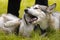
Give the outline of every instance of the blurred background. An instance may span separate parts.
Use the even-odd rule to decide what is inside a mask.
[[[30,6],[34,5],[35,1],[36,0],[22,0],[20,7],[19,14],[20,14],[19,17],[21,18],[24,12],[24,10],[26,7],[30,7]],[[5,13],[7,12],[8,0],[0,0],[0,14]],[[48,0],[48,4],[50,5],[54,3],[57,3],[56,11],[60,11],[60,0]]]

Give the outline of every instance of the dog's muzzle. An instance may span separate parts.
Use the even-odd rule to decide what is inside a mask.
[[[36,16],[32,15],[32,13],[27,12],[30,10],[26,9],[24,11],[26,12],[24,13],[28,15],[30,19],[29,23],[31,23],[37,20],[38,18]]]

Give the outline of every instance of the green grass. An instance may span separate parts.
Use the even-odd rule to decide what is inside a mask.
[[[32,37],[27,38],[29,37],[18,36],[20,35],[17,36],[14,34],[7,35],[0,31],[0,40],[60,40],[60,32],[52,32],[52,31],[48,33],[48,34],[46,37],[42,37],[40,34],[40,37],[38,32],[34,32],[32,33]]]
[[[34,32],[32,33],[32,37],[28,38],[27,37],[17,36],[13,34],[7,35],[2,32],[0,32],[0,40],[60,40],[60,32],[51,32],[53,31],[49,32],[47,36],[46,37],[42,37],[38,35],[40,34],[38,32]],[[24,10],[26,7],[34,5],[35,0],[22,0],[19,12],[19,15],[20,13],[19,17],[22,18],[24,11]],[[7,12],[8,0],[0,0],[0,14],[4,13],[8,13]],[[56,1],[58,0],[49,0],[49,5],[50,5],[56,2],[57,4],[56,10],[59,11],[60,11],[60,0]]]

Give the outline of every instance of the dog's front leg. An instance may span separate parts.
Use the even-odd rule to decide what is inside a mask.
[[[46,31],[46,29],[42,29],[40,25],[38,23],[36,26],[35,24],[34,31],[35,31],[39,29],[41,33],[42,36],[46,36],[47,29]]]
[[[48,34],[46,33],[47,31],[45,28],[44,30],[40,28],[41,32],[42,37],[43,36],[46,36]]]

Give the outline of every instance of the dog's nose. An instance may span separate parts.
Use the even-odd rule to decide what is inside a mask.
[[[23,10],[26,12],[28,12],[28,9]]]

